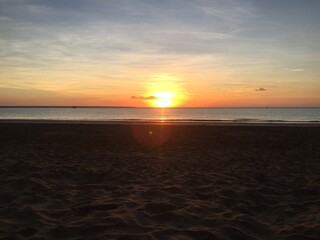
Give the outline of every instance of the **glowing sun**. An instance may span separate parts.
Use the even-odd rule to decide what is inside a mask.
[[[156,98],[153,101],[153,102],[155,105],[155,106],[163,108],[172,106],[174,102],[173,102],[175,93],[171,92],[157,92],[152,95]]]
[[[149,106],[160,108],[168,108],[172,107],[181,106],[185,100],[185,96],[182,84],[182,80],[178,77],[173,75],[163,74],[160,74],[151,76],[146,86],[147,90],[145,95],[151,96],[148,102]]]

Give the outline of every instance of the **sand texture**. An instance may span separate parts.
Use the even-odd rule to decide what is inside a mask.
[[[261,239],[279,240],[284,239],[320,239],[320,127],[229,126],[123,125],[0,123],[0,239],[107,239],[130,240],[168,239],[173,240],[246,239],[250,240]]]

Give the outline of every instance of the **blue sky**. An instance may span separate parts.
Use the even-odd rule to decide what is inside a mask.
[[[284,0],[280,1],[242,0],[165,0],[161,1],[143,0],[90,0],[48,1],[36,0],[0,0],[0,96],[0,105],[75,105],[144,105],[133,100],[129,97],[149,94],[147,85],[155,81],[174,82],[177,87],[188,100],[185,104],[195,106],[249,105],[254,101],[259,105],[320,105],[319,65],[320,61],[320,1],[312,0]],[[259,88],[266,88],[264,92],[254,91]]]

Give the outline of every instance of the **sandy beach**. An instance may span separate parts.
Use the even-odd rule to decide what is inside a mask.
[[[288,126],[260,125],[223,125],[135,124],[27,123],[1,122],[0,130],[0,239],[90,239],[145,240],[154,239],[187,240],[236,239],[260,240],[265,239],[319,239],[320,233],[320,127],[294,125]]]

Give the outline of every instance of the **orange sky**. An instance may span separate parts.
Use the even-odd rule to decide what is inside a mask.
[[[208,107],[212,106],[217,107],[272,106],[319,106],[319,94],[320,90],[316,83],[313,87],[299,83],[290,84],[290,88],[283,88],[276,83],[265,81],[264,83],[256,84],[237,83],[224,85],[224,82],[219,80],[211,81],[192,80],[195,76],[183,79],[178,76],[169,74],[147,75],[144,80],[137,80],[143,78],[139,74],[136,80],[126,81],[120,84],[110,81],[115,85],[103,84],[106,82],[93,79],[90,81],[74,81],[70,79],[52,84],[41,81],[38,82],[34,81],[28,87],[18,86],[14,88],[6,87],[1,88],[0,105],[24,105],[61,106],[65,105],[90,106],[134,106],[138,107],[151,106],[157,106],[156,101],[162,98],[160,93],[171,93],[169,97],[171,102],[170,107]],[[92,84],[97,82],[97,88]],[[202,79],[200,75],[197,79]]]
[[[295,106],[320,106],[320,31],[319,2],[291,0],[290,4],[273,0],[267,1],[240,0],[236,1],[186,1],[184,5],[174,1],[134,1],[94,1],[86,3],[71,0],[66,4],[60,1],[20,1],[13,4],[9,1],[0,1],[0,9],[4,9],[0,18],[0,105],[71,106],[145,106],[194,107]]]

